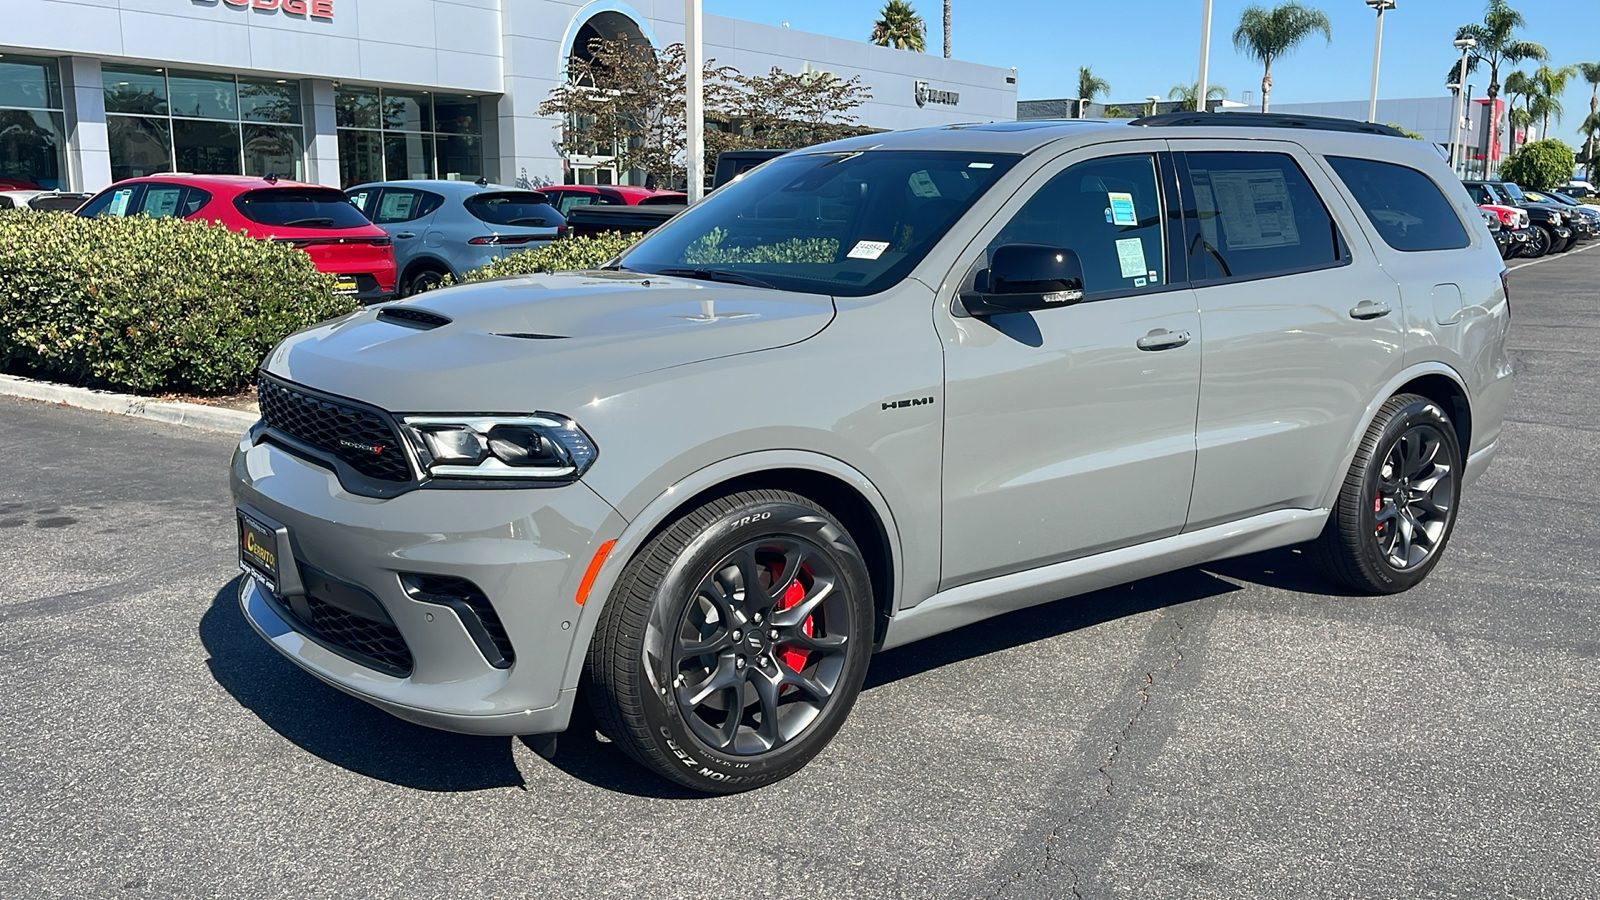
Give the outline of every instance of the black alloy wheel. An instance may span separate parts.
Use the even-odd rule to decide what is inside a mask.
[[[1404,591],[1422,581],[1437,563],[1452,532],[1460,495],[1463,460],[1454,426],[1436,402],[1417,395],[1398,395],[1385,403],[1364,436],[1325,530],[1313,547],[1312,559],[1329,579],[1363,592],[1383,594]]]
[[[445,273],[432,269],[423,269],[414,273],[406,280],[403,296],[410,296],[436,289],[442,286]]]
[[[1538,225],[1531,230],[1528,241],[1524,244],[1523,255],[1528,258],[1540,258],[1549,253],[1554,241],[1553,233],[1548,226]]]
[[[730,793],[767,785],[797,771],[829,742],[858,695],[871,650],[873,605],[869,575],[850,535],[829,513],[799,494],[756,489],[715,499],[688,513],[651,540],[629,564],[607,602],[586,667],[590,700],[599,726],[630,756],[674,781],[705,792]]]

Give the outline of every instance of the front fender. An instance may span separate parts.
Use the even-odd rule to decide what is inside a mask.
[[[904,580],[900,533],[887,501],[874,483],[863,472],[832,456],[800,450],[770,450],[743,454],[718,461],[674,482],[649,503],[623,527],[593,582],[577,622],[562,684],[563,690],[577,686],[591,640],[603,610],[623,570],[660,526],[671,520],[692,497],[741,477],[779,469],[802,469],[832,476],[853,487],[870,505],[883,528],[890,559],[892,593],[889,610],[896,609]]]

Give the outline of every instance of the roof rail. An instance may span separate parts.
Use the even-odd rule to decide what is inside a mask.
[[[1395,137],[1406,137],[1399,130],[1388,125],[1331,117],[1270,113],[1238,112],[1199,112],[1188,111],[1156,114],[1132,120],[1130,125],[1158,127],[1189,126],[1295,128],[1316,130],[1372,134]]]

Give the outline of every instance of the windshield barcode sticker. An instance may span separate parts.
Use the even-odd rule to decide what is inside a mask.
[[[846,254],[850,258],[872,260],[877,260],[887,249],[889,245],[887,242],[867,241],[860,241]]]

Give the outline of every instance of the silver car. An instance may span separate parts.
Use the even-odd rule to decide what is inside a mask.
[[[534,734],[547,752],[580,701],[627,754],[670,779],[710,793],[751,789],[795,773],[832,738],[857,697],[872,654],[1009,611],[1208,561],[1297,543],[1338,584],[1380,595],[1413,587],[1442,560],[1464,489],[1491,463],[1511,390],[1505,269],[1470,198],[1431,149],[1375,126],[1268,116],[1168,114],[1128,124],[1032,123],[956,126],[856,138],[779,157],[665,225],[602,269],[465,285],[350,315],[289,337],[262,364],[261,421],[241,440],[231,469],[241,545],[240,605],[261,637],[315,677],[409,721],[471,734]]]
[[[457,281],[466,273],[513,252],[545,246],[564,233],[565,220],[542,193],[478,181],[410,180],[364,184],[345,191],[351,202],[393,238],[398,293],[407,296],[436,288],[448,277]]]

